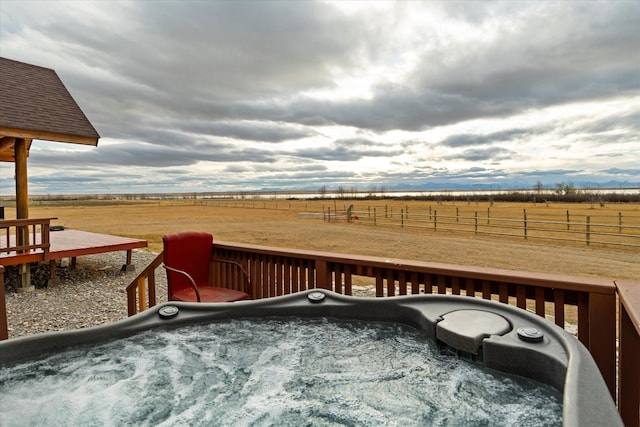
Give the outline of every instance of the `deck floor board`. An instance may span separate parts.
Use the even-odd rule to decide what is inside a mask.
[[[59,231],[54,231],[50,232],[50,243],[49,260],[56,260],[64,258],[73,258],[79,256],[127,250],[148,247],[148,242],[144,240],[111,235],[75,230],[66,229]],[[0,265],[13,265],[10,258],[15,257],[15,253],[11,253],[1,252],[2,248],[6,247],[4,243],[0,242]],[[14,244],[15,236],[11,236],[11,243]]]

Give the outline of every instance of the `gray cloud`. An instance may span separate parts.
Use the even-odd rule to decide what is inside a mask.
[[[487,148],[476,148],[463,150],[462,152],[445,156],[445,158],[449,160],[462,159],[473,162],[485,161],[489,160],[494,161],[512,157],[513,153],[512,151],[499,147],[491,147]]]
[[[529,132],[522,129],[511,129],[505,131],[497,132],[486,135],[472,134],[453,135],[444,139],[440,143],[449,147],[459,147],[484,145],[508,141],[512,141],[527,135]]]
[[[367,157],[381,157],[394,156],[402,153],[402,150],[393,149],[389,150],[382,149],[384,145],[370,140],[357,138],[345,139],[337,140],[329,147],[314,148],[297,151],[295,155],[304,158],[327,161],[340,161],[345,162],[358,160]]]

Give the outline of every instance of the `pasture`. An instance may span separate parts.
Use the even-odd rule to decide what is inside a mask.
[[[583,231],[578,231],[578,222],[589,216],[593,224],[601,224],[614,235],[621,228],[637,235],[640,224],[640,204],[608,204],[604,206],[589,204],[494,203],[403,201],[394,199],[369,201],[363,200],[200,199],[111,201],[106,200],[58,201],[33,201],[29,210],[32,218],[58,218],[51,223],[74,229],[146,239],[152,251],[161,252],[163,234],[182,230],[208,230],[219,240],[283,247],[457,264],[607,278],[640,280],[640,248],[633,246],[617,246],[595,243],[586,244]],[[576,241],[561,239],[544,240],[535,238],[533,229],[525,240],[521,232],[475,233],[452,226],[475,216],[481,223],[512,220],[522,223],[524,211],[528,221],[546,221],[563,230],[572,227],[581,234]],[[323,211],[348,209],[351,204],[359,219],[352,222],[324,222]],[[367,220],[366,214],[374,211],[382,220],[374,222]],[[435,212],[439,219],[435,228],[428,218]],[[8,220],[15,214],[8,205],[6,212]],[[401,214],[406,223],[400,225]]]

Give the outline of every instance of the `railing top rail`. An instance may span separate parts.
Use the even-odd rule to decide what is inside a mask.
[[[634,281],[628,281],[616,280],[616,284],[620,301],[620,302],[625,308],[635,328],[636,332],[640,335],[640,282]]]
[[[48,223],[52,220],[58,219],[56,217],[49,218],[32,218],[26,219],[4,220],[0,220],[0,228],[6,228],[14,226],[24,226],[38,224]]]
[[[333,252],[314,251],[273,247],[233,242],[229,242],[214,240],[214,247],[230,250],[241,250],[268,255],[288,256],[306,259],[366,266],[377,268],[389,268],[433,274],[463,277],[473,279],[485,280],[534,286],[548,288],[562,287],[564,289],[585,292],[611,295],[615,294],[616,288],[613,279],[605,279],[586,277],[579,277],[556,274],[498,269],[492,268],[440,263],[434,263],[400,259],[337,253]]]

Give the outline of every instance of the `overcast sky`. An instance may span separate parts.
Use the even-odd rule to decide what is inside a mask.
[[[457,1],[453,2],[169,1],[0,1],[0,56],[54,69],[102,137],[97,147],[34,141],[29,158],[29,190],[31,194],[185,192],[241,190],[343,188],[359,190],[488,184],[495,188],[530,187],[539,182],[552,187],[557,183],[640,183],[640,1]],[[14,195],[13,164],[0,162],[0,195]]]

